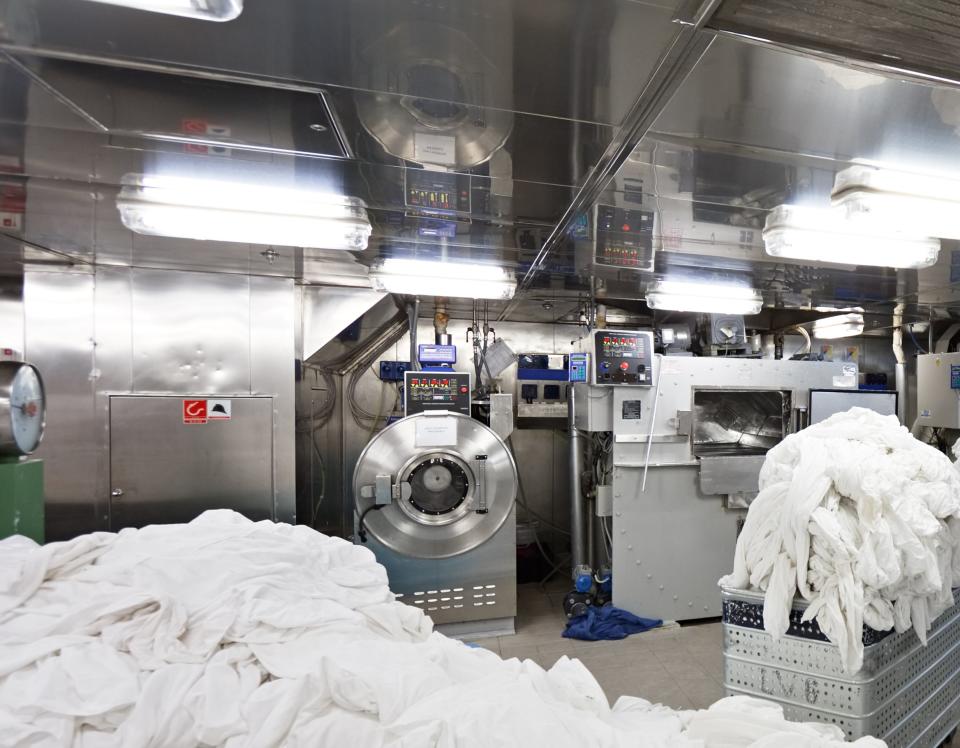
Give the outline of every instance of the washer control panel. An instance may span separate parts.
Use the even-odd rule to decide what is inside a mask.
[[[599,385],[651,386],[653,373],[654,340],[652,331],[626,331],[601,329],[594,331],[594,348],[592,376],[592,384]]]
[[[470,373],[449,371],[405,371],[404,376],[405,412],[407,416],[428,411],[446,410],[469,416],[471,412]]]

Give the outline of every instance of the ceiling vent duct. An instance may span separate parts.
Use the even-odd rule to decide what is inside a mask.
[[[370,74],[369,89],[396,93],[358,95],[358,115],[365,129],[389,154],[409,162],[450,169],[475,167],[488,161],[504,144],[513,126],[513,112],[483,106],[484,102],[510,100],[512,89],[512,40],[510,16],[505,13],[497,24],[492,18],[477,24],[479,31],[460,30],[430,21],[404,22],[388,30],[365,47],[361,55],[363,66]],[[490,3],[490,14],[506,8],[502,3]],[[492,49],[498,52],[493,59],[489,56]]]

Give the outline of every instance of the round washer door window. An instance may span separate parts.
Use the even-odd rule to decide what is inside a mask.
[[[441,516],[453,511],[462,504],[469,490],[469,480],[463,469],[453,461],[439,457],[434,457],[420,463],[411,472],[408,479],[411,489],[410,504],[418,511],[431,516]]]

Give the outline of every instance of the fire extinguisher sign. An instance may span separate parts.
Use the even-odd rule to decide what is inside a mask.
[[[183,399],[183,424],[206,424],[208,420],[207,399]]]

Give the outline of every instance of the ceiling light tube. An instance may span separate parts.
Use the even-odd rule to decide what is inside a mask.
[[[840,209],[848,219],[873,222],[889,230],[895,231],[906,224],[931,236],[960,240],[960,184],[957,180],[940,177],[929,177],[896,171],[880,170],[862,166],[854,166],[840,172],[836,177],[832,197],[833,206]]]
[[[651,309],[687,312],[746,315],[758,314],[762,308],[763,298],[759,291],[745,284],[663,279],[649,285],[646,294],[646,303]]]
[[[123,224],[133,232],[145,235],[260,244],[361,251],[365,249],[372,230],[363,201],[329,193],[205,179],[128,175],[117,199],[117,205]]]
[[[859,336],[864,332],[864,318],[862,314],[856,313],[847,314],[823,318],[815,321],[813,327],[813,337],[820,339],[834,339]]]
[[[489,264],[397,258],[387,258],[371,269],[370,278],[375,289],[391,293],[413,295],[492,299],[509,299],[515,294],[516,282],[514,275],[505,268]]]
[[[768,213],[763,235],[767,254],[771,257],[840,264],[900,268],[925,268],[936,263],[941,245],[936,238],[897,233],[869,221],[848,220],[844,212],[831,208],[819,208],[781,205]]]
[[[243,0],[88,0],[88,1],[177,16],[220,22],[232,20],[238,17],[243,9]]]

